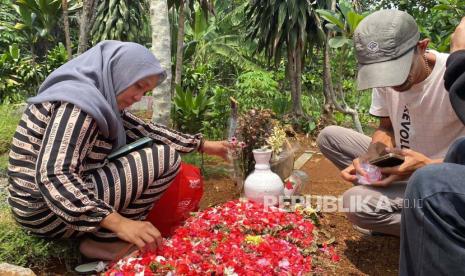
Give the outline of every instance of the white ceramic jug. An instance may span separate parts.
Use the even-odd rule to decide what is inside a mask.
[[[279,196],[283,195],[284,191],[283,182],[279,176],[270,170],[270,164],[269,162],[271,157],[272,151],[267,149],[257,149],[253,150],[254,158],[256,162],[254,171],[246,178],[244,186],[244,194],[247,199],[262,203],[269,205],[277,205],[279,201]]]

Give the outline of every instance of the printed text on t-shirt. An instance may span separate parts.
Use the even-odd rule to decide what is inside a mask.
[[[410,147],[409,143],[410,139],[410,126],[411,124],[409,112],[407,105],[406,107],[405,105],[401,120],[400,121],[401,126],[399,131],[400,137],[400,148],[402,149],[406,148],[409,149]]]

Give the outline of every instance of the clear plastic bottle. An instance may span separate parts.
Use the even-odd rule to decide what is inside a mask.
[[[293,170],[288,180],[285,185],[285,189],[284,191],[286,196],[295,195],[301,193],[301,192],[309,182],[309,177],[307,173],[301,170]]]

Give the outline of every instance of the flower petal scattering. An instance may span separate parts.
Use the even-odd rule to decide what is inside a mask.
[[[176,230],[173,236],[165,240],[163,246],[155,251],[140,252],[136,257],[125,258],[112,265],[105,275],[302,275],[312,272],[312,248],[316,247],[313,237],[314,226],[311,220],[305,217],[305,213],[298,210],[294,212],[285,212],[274,207],[265,208],[262,204],[244,200],[234,200],[219,206],[207,209],[188,219],[184,225]],[[333,255],[337,256],[331,247]]]

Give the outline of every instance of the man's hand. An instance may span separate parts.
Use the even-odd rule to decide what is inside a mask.
[[[356,173],[363,176],[367,174],[360,164],[369,162],[368,161],[381,155],[385,152],[386,145],[379,143],[374,143],[369,146],[367,151],[368,152],[353,160],[352,164],[345,169],[341,171],[341,177],[345,180],[349,182],[353,182],[357,181]]]
[[[418,152],[408,149],[401,149],[387,148],[386,151],[400,155],[404,156],[404,161],[400,166],[381,168],[382,174],[389,175],[395,175],[407,177],[411,175],[415,171],[420,168],[429,164],[436,163],[440,161],[430,159],[424,155]]]
[[[401,181],[406,179],[409,177],[407,176],[399,175],[391,174],[393,175],[388,175],[388,176],[378,181],[372,182],[370,184],[371,186],[384,187],[388,186],[392,183],[397,181]]]
[[[465,17],[463,17],[460,23],[456,28],[454,32],[451,37],[451,48],[450,53],[460,50],[464,50],[465,48]]]
[[[115,212],[106,217],[101,223],[101,226],[110,230],[117,234],[118,238],[129,243],[136,245],[140,250],[147,248],[154,249],[162,245],[162,238],[160,233],[150,222],[144,221],[137,221],[126,218]]]
[[[356,171],[353,165],[350,165],[345,169],[341,171],[341,177],[346,181],[351,182],[355,182],[357,179],[356,175]]]

